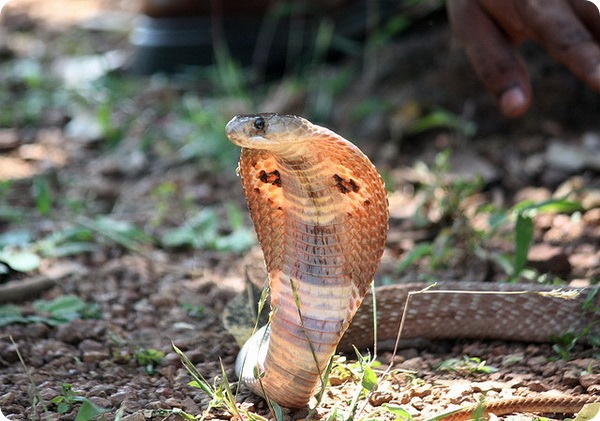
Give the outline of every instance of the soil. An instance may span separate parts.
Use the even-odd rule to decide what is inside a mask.
[[[424,279],[503,281],[507,276],[497,261],[469,252],[472,236],[458,225],[486,225],[477,208],[485,202],[504,209],[526,199],[537,201],[566,196],[583,206],[578,212],[537,215],[528,265],[551,280],[558,276],[571,285],[584,286],[597,282],[600,275],[600,166],[591,151],[600,149],[600,98],[531,44],[524,46],[536,94],[532,110],[521,120],[504,120],[476,79],[462,53],[453,46],[443,14],[436,12],[383,50],[376,66],[353,75],[361,60],[349,58],[324,67],[314,83],[325,86],[341,73],[352,74],[350,86],[335,98],[337,106],[327,115],[327,125],[357,143],[375,162],[395,189],[391,196],[391,230],[378,281],[391,282]],[[221,376],[221,364],[232,383],[235,378],[233,367],[239,346],[220,321],[225,305],[244,289],[244,252],[161,246],[144,240],[130,247],[98,235],[93,251],[60,257],[43,256],[40,266],[29,273],[10,270],[0,275],[0,288],[29,285],[0,299],[21,307],[26,315],[38,314],[33,302],[72,295],[97,306],[93,318],[76,318],[59,325],[37,322],[0,326],[0,410],[11,420],[39,419],[74,420],[81,403],[75,402],[61,415],[53,398],[65,395],[64,385],[71,385],[74,394],[108,410],[103,419],[140,420],[179,419],[178,410],[195,416],[203,414],[211,398],[187,384],[192,380],[172,346],[180,348],[210,383]],[[0,180],[12,180],[5,196],[8,208],[19,210],[21,218],[0,217],[0,234],[26,229],[35,240],[74,225],[85,225],[98,214],[133,223],[156,238],[184,223],[197,209],[214,208],[219,219],[226,219],[228,202],[246,210],[234,161],[217,170],[204,159],[186,157],[179,146],[156,140],[177,129],[185,137],[190,123],[175,121],[169,107],[194,100],[225,118],[241,111],[268,110],[319,115],[316,102],[328,99],[309,89],[299,95],[287,78],[273,83],[254,109],[243,99],[217,96],[210,80],[139,78],[134,90],[113,105],[111,127],[127,126],[116,147],[108,148],[110,134],[89,123],[78,104],[42,106],[37,116],[0,128]],[[393,361],[393,372],[383,377],[374,393],[359,402],[356,419],[395,419],[383,404],[399,405],[418,420],[478,400],[551,393],[600,395],[600,368],[597,349],[581,340],[561,359],[552,345],[485,341],[416,342],[406,343],[396,356],[384,351],[377,358],[385,365]],[[107,12],[131,13],[132,5],[98,0],[62,0],[61,13],[38,6],[45,2],[29,0],[12,2],[4,12],[5,64],[36,59],[48,70],[64,56],[78,57],[117,50],[131,54],[126,32],[81,25]],[[433,167],[436,154],[452,147],[450,165],[442,178],[483,174],[483,187],[477,193],[460,196],[459,210],[445,214],[440,202],[426,210],[427,226],[412,218],[423,198],[414,189],[436,182],[435,173],[416,170],[415,161]],[[437,266],[423,258],[398,275],[397,264],[420,242],[437,238],[450,227],[459,246]],[[445,127],[407,134],[414,117],[442,107],[478,126],[473,137]],[[314,415],[325,420],[335,409],[345,412],[358,387],[357,381],[332,381]],[[51,212],[43,217],[36,210],[40,203],[31,192],[38,175],[45,175],[55,200]],[[242,389],[237,398],[240,407],[271,418],[265,402]],[[509,235],[485,239],[484,249],[497,252],[511,251],[513,245]],[[142,349],[163,351],[164,359],[150,368],[135,359]],[[28,89],[2,77],[3,90],[16,98]],[[439,370],[439,364],[466,356],[468,361],[450,370]],[[205,413],[206,419],[229,419],[233,416],[220,408]],[[285,419],[304,419],[308,411],[285,411]],[[92,83],[86,95],[104,95],[106,89]],[[157,193],[158,186],[173,186],[166,199]],[[533,415],[518,414],[501,419],[534,419]],[[156,135],[153,146],[143,144],[148,133]],[[373,108],[363,118],[359,105]],[[430,194],[443,194],[441,185]],[[218,227],[226,235],[231,227]],[[244,226],[251,227],[244,212]]]

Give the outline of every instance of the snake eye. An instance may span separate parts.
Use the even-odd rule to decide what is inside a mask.
[[[263,131],[265,127],[265,122],[264,118],[260,117],[258,117],[254,122],[254,127],[256,130]]]

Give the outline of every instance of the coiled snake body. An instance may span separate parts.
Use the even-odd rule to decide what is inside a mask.
[[[320,378],[368,290],[384,249],[388,226],[387,196],[382,179],[366,156],[354,145],[332,131],[313,124],[298,116],[271,114],[235,116],[227,125],[226,132],[231,142],[242,147],[239,169],[250,213],[263,251],[269,279],[272,312],[269,324],[254,334],[239,353],[236,372],[255,393],[288,407],[295,408],[304,407],[320,385]],[[421,336],[435,338],[462,337],[480,337],[539,341],[548,340],[552,333],[565,333],[566,328],[582,328],[591,321],[582,317],[581,300],[573,302],[532,294],[498,296],[485,294],[472,296],[457,293],[453,295],[421,295],[407,314],[417,324],[402,337]],[[402,294],[417,286],[384,287],[377,296],[380,338],[396,334],[403,303]],[[351,332],[344,337],[343,344],[365,346],[372,342],[372,317],[367,309],[356,316]],[[448,289],[481,289],[483,284],[469,285],[454,283]],[[489,326],[489,317],[498,316],[496,326]],[[449,325],[439,323],[440,319],[449,321]],[[507,290],[524,290],[508,286]],[[431,314],[439,310],[446,314]]]

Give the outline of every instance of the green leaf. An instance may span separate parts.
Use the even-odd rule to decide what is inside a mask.
[[[338,413],[338,410],[337,406],[335,406],[328,416],[326,420],[327,421],[343,421],[344,419],[343,414]]]
[[[51,248],[44,249],[43,255],[47,257],[63,257],[77,255],[85,253],[92,253],[98,250],[98,246],[94,243],[82,242],[75,242],[62,245],[58,245]]]
[[[362,387],[367,390],[370,391],[377,385],[377,376],[375,373],[369,365],[365,363],[362,368],[363,368],[364,373],[361,382]]]
[[[153,238],[129,222],[116,220],[102,215],[94,220],[85,220],[80,217],[80,223],[89,228],[110,239],[120,245],[128,249],[136,249],[143,244],[153,244]]]
[[[7,246],[24,247],[32,241],[31,235],[29,231],[24,229],[20,229],[18,230],[10,231],[0,234],[0,249]]]
[[[16,305],[8,304],[9,305],[4,305],[0,306],[0,318],[2,317],[15,316],[20,316],[22,313],[22,309]]]
[[[214,242],[214,248],[219,251],[231,251],[237,253],[241,253],[249,249],[252,245],[256,243],[256,237],[253,230],[244,228],[238,228],[228,235],[216,238]]]
[[[567,200],[565,199],[551,199],[539,202],[535,202],[528,200],[523,201],[514,206],[513,211],[522,212],[526,211],[540,213],[571,213],[585,210],[581,203]]]
[[[142,349],[135,353],[135,357],[138,364],[143,366],[150,365],[156,365],[160,364],[165,355],[164,352],[151,348],[146,349]]]
[[[4,263],[14,270],[21,272],[27,272],[32,271],[38,268],[41,262],[41,260],[39,256],[31,251],[11,248],[6,248],[0,251],[0,261]]]
[[[591,421],[596,420],[600,418],[600,402],[596,402],[594,403],[586,404],[577,414],[573,421]]]
[[[63,314],[75,313],[82,309],[85,305],[85,304],[82,300],[75,296],[69,295],[65,295],[49,301],[40,300],[33,303],[33,308],[41,312],[45,312],[56,315]]]
[[[276,421],[283,421],[285,418],[284,413],[280,405],[273,401],[270,401],[270,404],[273,410],[275,417]]]
[[[225,207],[227,212],[229,223],[232,229],[236,230],[244,227],[244,214],[236,204],[232,202],[226,202]]]
[[[76,416],[75,421],[90,421],[97,417],[100,414],[108,412],[109,410],[98,406],[94,404],[86,398],[80,398],[82,403]]]
[[[429,242],[421,243],[412,249],[402,260],[396,269],[396,273],[402,272],[408,268],[411,264],[422,257],[432,254],[433,250],[433,245]]]
[[[229,223],[233,230],[228,234],[219,234],[219,217],[214,209],[210,208],[204,208],[198,214],[191,218],[182,226],[165,232],[161,240],[162,244],[167,247],[181,247],[186,246],[201,249],[209,249],[221,251],[232,251],[238,253],[248,250],[256,241],[254,231],[244,226],[240,210],[233,206],[228,206]]]
[[[196,248],[206,248],[213,243],[218,233],[218,228],[219,220],[215,210],[211,208],[204,208],[193,217],[186,221],[184,225],[178,228],[166,232],[162,239],[163,246],[172,247],[190,246]]]
[[[14,305],[4,305],[0,307],[0,328],[12,324],[17,323],[21,323],[25,324],[29,322],[27,318],[22,315],[23,310],[19,307]]]
[[[471,136],[475,134],[476,130],[476,125],[471,121],[466,120],[444,109],[438,109],[418,119],[409,127],[408,132],[412,134],[418,134],[429,130],[442,128],[449,129],[453,129],[461,132],[467,136]]]
[[[97,250],[97,245],[91,241],[95,238],[91,229],[83,227],[69,227],[62,230],[53,232],[52,234],[45,238],[36,242],[37,250],[43,255],[49,257],[61,257],[89,252],[93,252]]]
[[[534,227],[532,218],[530,216],[526,216],[523,212],[518,212],[515,229],[515,254],[513,272],[513,277],[516,278],[522,271],[526,265],[528,253],[533,237]]]
[[[41,176],[36,176],[33,180],[33,195],[35,199],[37,208],[41,215],[46,216],[49,214],[52,206],[52,198],[50,190],[49,184],[46,178]]]
[[[175,352],[181,359],[183,365],[194,380],[189,383],[194,383],[206,393],[211,399],[215,399],[216,394],[214,389],[202,375],[195,366],[183,352],[172,342],[172,348]]]
[[[69,403],[65,402],[60,402],[57,406],[57,412],[60,414],[64,414],[70,411],[71,406]]]
[[[195,237],[193,231],[186,227],[184,228],[177,228],[170,230],[166,231],[161,240],[162,245],[166,247],[174,248],[186,246],[191,246],[195,241]]]
[[[400,406],[398,405],[387,403],[383,403],[382,406],[386,411],[391,413],[395,415],[396,416],[396,420],[401,421],[413,421],[413,418],[409,412],[408,412]]]
[[[27,317],[19,316],[0,316],[0,328],[3,327],[13,324],[25,324],[32,323],[32,322],[31,318]]]
[[[50,314],[51,318],[34,316],[27,317],[32,321],[40,321],[51,325],[62,324],[77,318],[99,318],[100,314],[98,306],[93,303],[86,303],[77,297],[70,295],[65,295],[49,301],[39,300],[34,302],[32,305],[37,312]]]

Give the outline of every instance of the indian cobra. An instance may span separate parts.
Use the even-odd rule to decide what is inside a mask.
[[[239,169],[248,206],[264,256],[269,282],[271,309],[268,324],[256,332],[243,346],[236,363],[236,373],[252,391],[285,407],[296,408],[304,407],[322,383],[323,374],[340,341],[342,349],[348,349],[351,343],[363,348],[373,343],[371,302],[368,298],[356,317],[356,313],[369,289],[383,252],[388,230],[388,202],[383,180],[367,157],[353,144],[329,129],[315,125],[300,116],[270,114],[237,115],[226,125],[226,133],[231,142],[242,147]],[[538,342],[549,341],[552,336],[573,330],[578,331],[592,324],[598,330],[598,315],[583,309],[584,293],[575,299],[567,300],[542,293],[551,291],[550,287],[481,283],[443,283],[444,292],[412,295],[402,337],[449,338],[487,338]],[[393,338],[397,334],[400,317],[408,292],[423,289],[423,283],[377,288],[378,339]],[[354,317],[352,328],[344,335]]]

